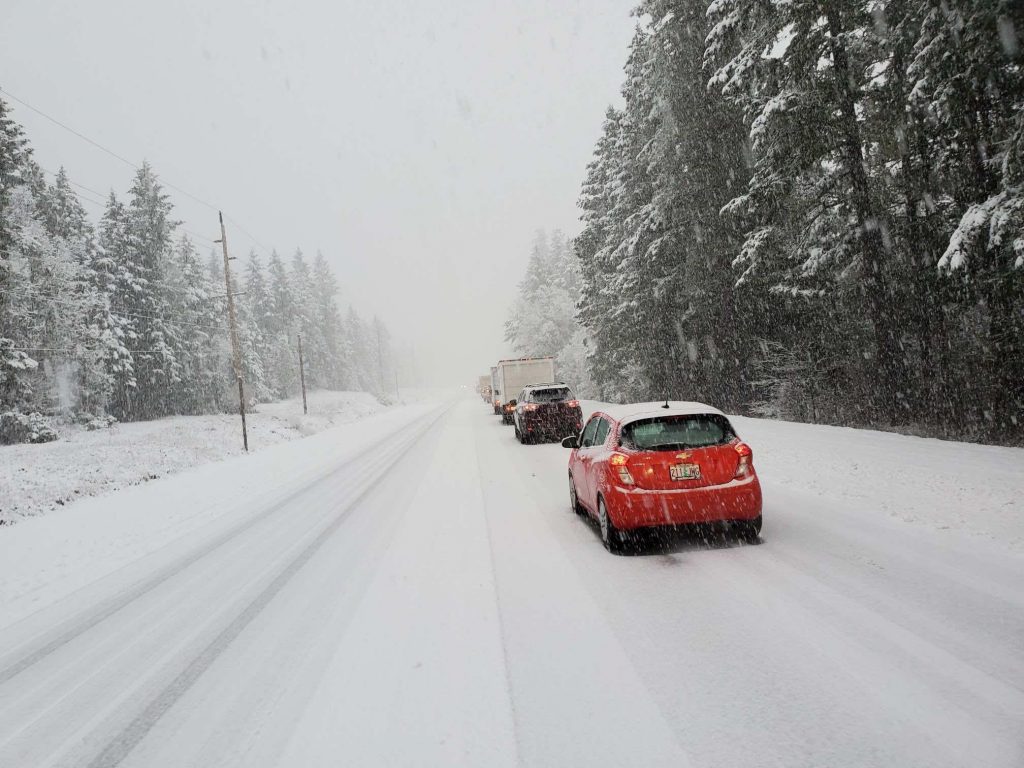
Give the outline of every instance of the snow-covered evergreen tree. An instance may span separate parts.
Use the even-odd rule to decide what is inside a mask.
[[[31,214],[30,198],[24,184],[23,168],[31,153],[28,143],[20,126],[11,118],[6,102],[0,97],[0,411],[16,407],[24,403],[30,395],[29,373],[37,367],[37,363],[27,349],[25,330],[28,323],[26,294],[28,282],[18,249],[21,232]]]
[[[525,274],[519,285],[519,293],[506,322],[506,338],[517,352],[525,356],[552,356],[556,358],[556,375],[576,388],[584,396],[589,396],[591,384],[587,359],[589,334],[576,318],[576,306],[580,290],[579,266],[563,234],[556,230],[550,237],[543,230],[537,234]]]
[[[118,254],[116,267],[120,278],[113,297],[115,314],[123,321],[132,357],[135,386],[124,386],[115,390],[114,408],[119,418],[130,420],[151,418],[173,412],[173,392],[181,377],[181,364],[178,358],[180,327],[173,322],[174,303],[167,273],[172,256],[174,231],[177,225],[172,216],[173,207],[150,166],[145,163],[137,173],[129,193],[129,203],[124,212],[123,227],[124,251]]]
[[[175,383],[172,403],[174,412],[192,414],[224,410],[234,405],[230,398],[234,381],[229,377],[227,362],[231,359],[227,324],[224,310],[223,287],[212,282],[212,277],[201,262],[197,251],[187,234],[181,234],[175,246],[170,261],[170,286],[173,290],[178,361],[181,369],[179,380]]]
[[[344,335],[337,300],[338,284],[323,254],[318,251],[312,269],[312,314],[321,339],[320,347],[314,351],[322,356],[320,364],[324,372],[322,386],[336,388],[344,387],[346,363],[343,357],[344,349]]]

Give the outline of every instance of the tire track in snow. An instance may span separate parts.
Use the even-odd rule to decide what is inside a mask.
[[[161,718],[192,686],[288,583],[317,553],[359,505],[376,487],[381,472],[368,479],[364,487],[305,548],[288,563],[267,586],[248,603],[241,613],[236,616],[136,717],[87,764],[89,768],[116,768],[146,736]],[[431,414],[426,426],[416,431],[411,439],[399,443],[398,450],[385,454],[392,461],[402,456],[415,446],[449,410],[450,406],[437,415]],[[375,447],[387,442],[386,438],[376,443]]]
[[[160,570],[131,589],[106,601],[96,608],[60,625],[52,638],[0,669],[0,687],[46,658],[70,642],[154,590],[194,564],[211,555],[236,538],[289,505],[313,488],[328,481],[342,471],[361,461],[368,454],[364,454],[358,458],[348,461],[330,470],[310,483],[296,490],[255,515],[233,526],[198,549]],[[372,457],[374,451],[411,426],[407,424],[389,433],[366,449]],[[447,411],[447,407],[441,414],[436,416],[432,413],[413,422],[429,420],[428,429]]]

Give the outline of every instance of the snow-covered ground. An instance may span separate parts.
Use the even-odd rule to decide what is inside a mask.
[[[109,429],[89,431],[78,425],[58,425],[60,441],[38,445],[0,446],[0,525],[46,512],[84,497],[95,496],[145,482],[195,466],[242,453],[240,422],[237,414],[171,417],[147,422],[117,424]],[[309,414],[303,415],[301,398],[259,405],[247,418],[250,448],[254,452],[281,442],[306,436],[336,425],[348,423],[381,411],[384,407],[374,396],[363,392],[312,391],[307,397]],[[403,391],[402,402],[413,402],[425,396],[421,391]]]
[[[173,766],[484,765],[571,766],[1020,766],[1024,750],[1024,558],[1012,533],[1022,451],[930,441],[878,433],[736,419],[752,446],[765,491],[765,529],[760,546],[678,539],[638,556],[614,557],[602,550],[595,530],[568,510],[565,450],[556,445],[521,446],[478,399],[421,403],[395,408],[310,437],[190,470],[0,529],[0,765]],[[968,502],[960,517],[987,521],[980,527],[956,524],[954,487]],[[946,462],[966,470],[938,489]],[[915,475],[927,489],[898,481]]]
[[[868,430],[732,417],[738,432],[754,446],[762,446],[755,456],[759,472],[779,487],[796,488],[804,493],[869,514],[883,513],[896,519],[938,530],[959,530],[990,537],[1019,551],[1024,551],[1024,449],[962,443]]]

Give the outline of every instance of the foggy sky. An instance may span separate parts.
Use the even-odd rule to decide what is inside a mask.
[[[276,247],[286,258],[298,246],[311,257],[320,248],[338,273],[343,310],[350,302],[366,315],[379,314],[401,341],[414,346],[421,376],[438,384],[470,382],[507,350],[502,328],[537,227],[578,231],[576,197],[608,104],[617,103],[627,45],[633,31],[632,1],[614,0],[463,0],[334,2],[330,0],[182,0],[152,3],[146,0],[1,0],[0,5],[0,86],[133,161],[149,160],[163,179],[225,209],[259,244],[233,226],[227,234],[234,256]],[[72,180],[100,191],[127,191],[133,170],[13,102],[13,117],[24,125],[39,164],[52,172],[64,164]],[[170,190],[179,218],[194,232],[217,238],[216,213]]]

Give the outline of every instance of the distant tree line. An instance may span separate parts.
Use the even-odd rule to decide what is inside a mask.
[[[593,337],[592,376],[602,398],[691,398],[782,418],[909,429],[964,438],[1019,441],[1024,435],[1024,7],[1018,0],[793,0],[783,3],[748,0],[643,0],[636,9],[639,22],[625,67],[624,106],[609,110],[580,194],[584,230],[574,242],[582,279],[578,318]]]
[[[110,415],[122,420],[146,420],[172,414],[200,414],[238,408],[228,332],[222,252],[216,245],[205,259],[174,217],[174,208],[152,167],[141,166],[125,199],[111,192],[98,223],[90,222],[63,167],[49,183],[22,131],[0,99],[0,412],[83,416]],[[310,262],[300,250],[285,261],[274,251],[265,262],[254,252],[232,264],[246,392],[250,403],[294,396],[300,391],[296,335],[302,333],[307,386],[387,393],[393,372],[388,331],[376,318],[368,323],[351,310],[343,317],[337,302],[338,283],[321,253]]]

